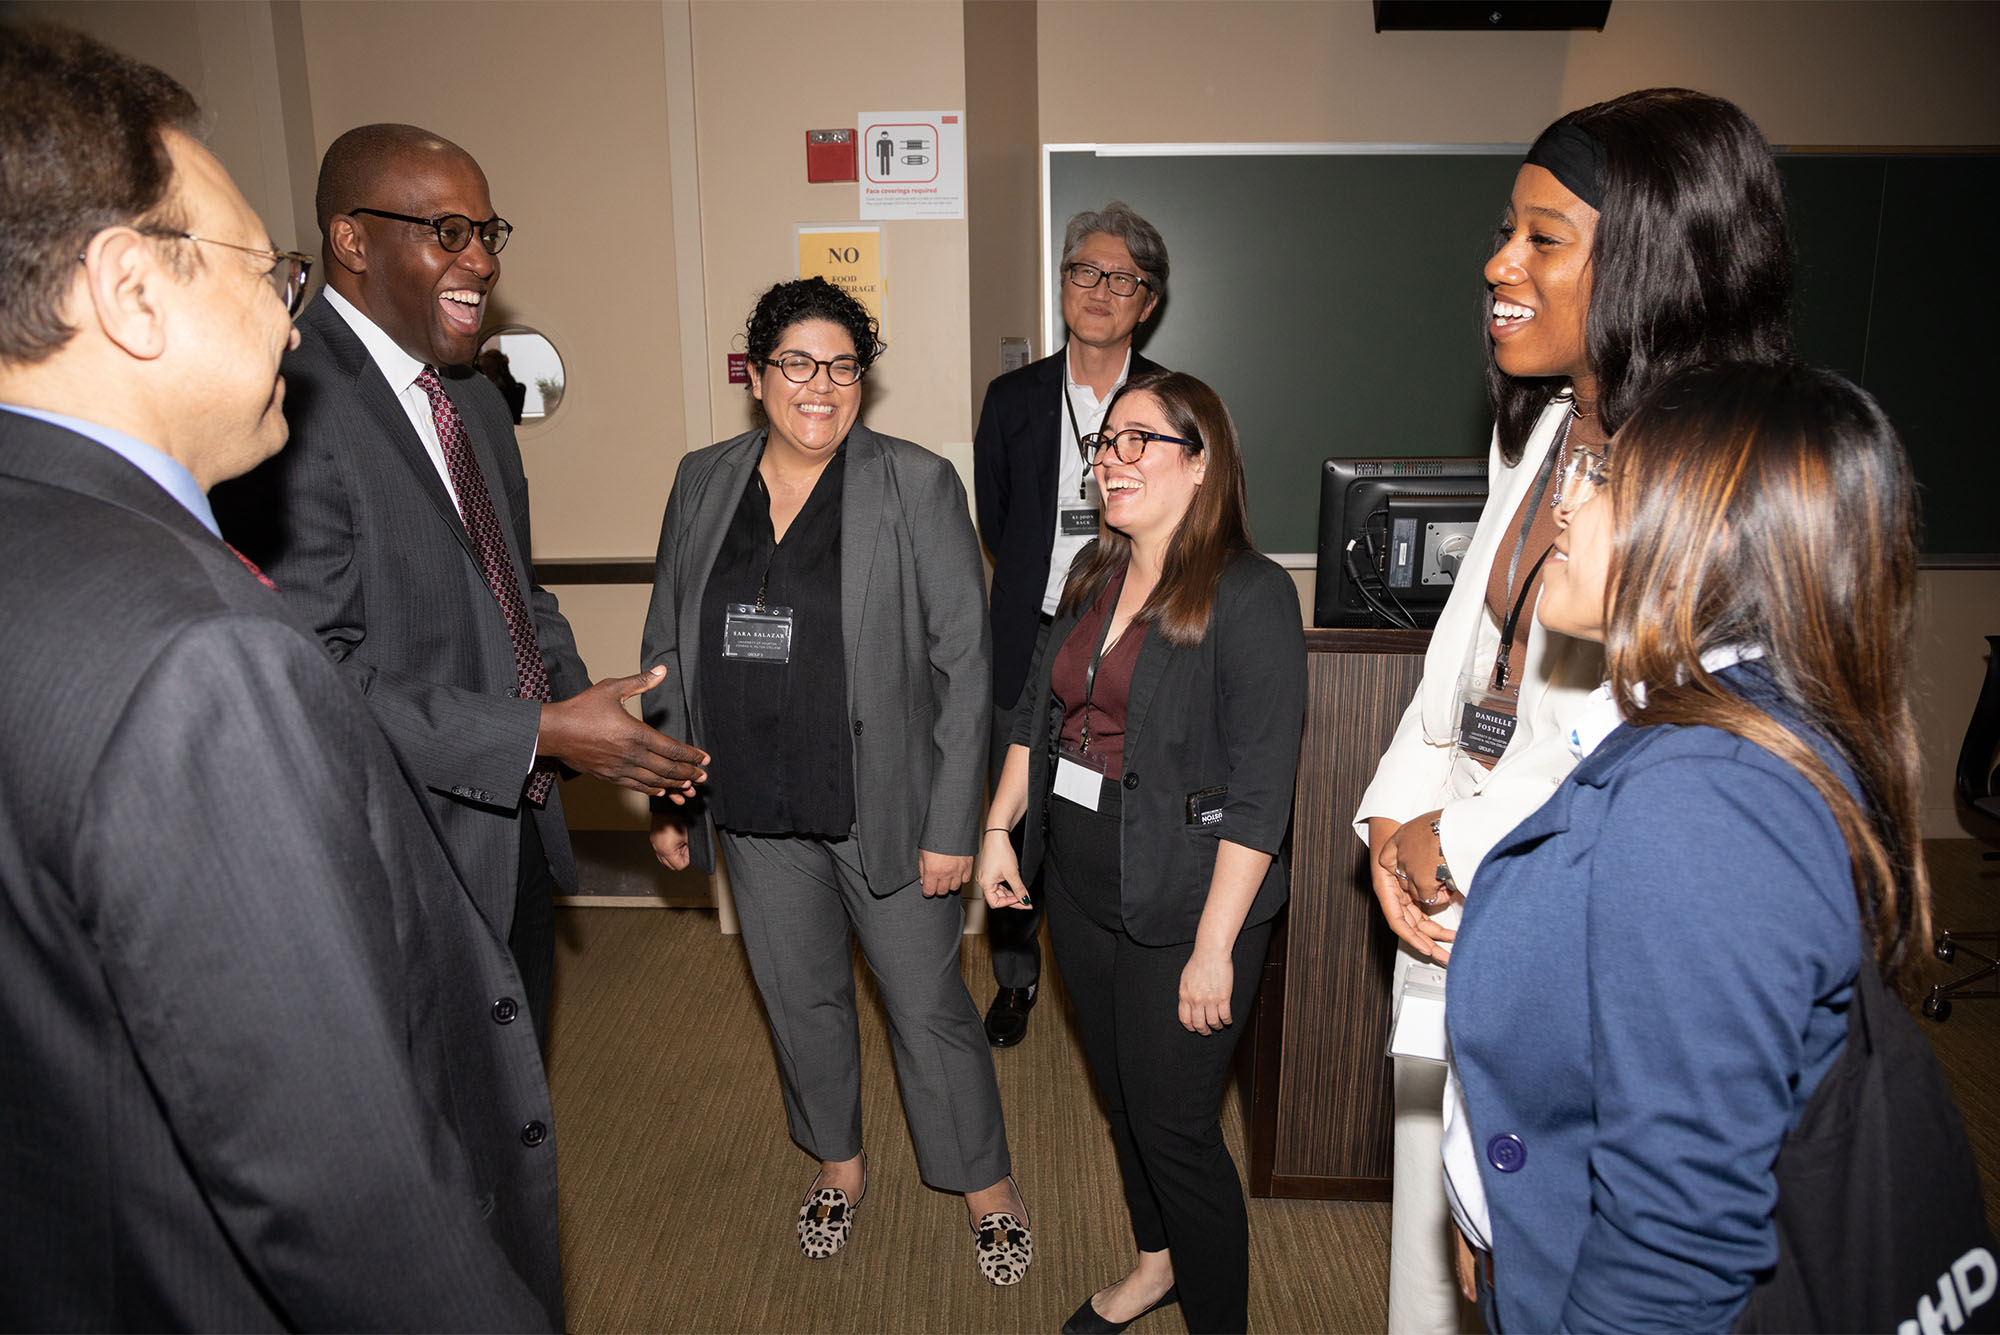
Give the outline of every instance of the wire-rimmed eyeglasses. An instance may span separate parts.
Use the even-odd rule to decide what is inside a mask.
[[[1202,448],[1201,442],[1136,428],[1129,428],[1110,434],[1099,432],[1086,435],[1080,439],[1079,444],[1086,465],[1095,465],[1107,449],[1118,462],[1129,465],[1138,462],[1151,442],[1158,441],[1167,442],[1198,450]]]
[[[1151,284],[1142,276],[1125,272],[1104,270],[1088,263],[1076,262],[1067,266],[1065,273],[1068,283],[1083,289],[1094,289],[1102,282],[1115,296],[1132,297],[1143,287],[1150,288]]]
[[[303,307],[313,257],[300,252],[262,248],[223,241],[189,232],[165,228],[139,228],[145,234],[172,240],[184,240],[219,246],[270,259],[273,266],[265,275],[283,303],[289,315],[295,317]]]
[[[1569,508],[1579,506],[1609,484],[1609,455],[1583,446],[1572,446],[1569,451],[1569,456],[1558,479],[1551,505]]]
[[[404,222],[431,228],[439,245],[448,252],[457,253],[465,250],[475,235],[488,255],[497,255],[505,247],[513,229],[510,223],[497,216],[477,222],[461,214],[449,213],[427,218],[371,208],[357,207],[344,211],[350,215],[366,215]]]
[[[853,386],[861,379],[866,369],[856,357],[843,356],[830,360],[815,359],[803,353],[783,353],[767,360],[765,365],[776,367],[786,380],[799,384],[809,383],[823,367],[832,384],[841,387]]]

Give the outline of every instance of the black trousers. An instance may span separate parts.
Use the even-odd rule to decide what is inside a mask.
[[[521,841],[516,903],[507,941],[523,983],[525,1003],[544,1059],[548,1055],[549,1013],[552,1000],[555,945],[555,920],[553,899],[557,891],[532,807],[524,804],[520,811]]]
[[[1249,1018],[1272,930],[1270,922],[1243,928],[1234,945],[1230,1029],[1204,1036],[1182,1027],[1178,1016],[1180,975],[1194,952],[1193,942],[1163,947],[1142,945],[1105,920],[1118,895],[1118,815],[1115,785],[1105,785],[1110,810],[1093,814],[1060,799],[1050,799],[1051,856],[1045,866],[1051,945],[1078,1020],[1091,1069],[1106,1105],[1136,1245],[1143,1251],[1170,1250],[1182,1309],[1190,1332],[1242,1332],[1247,1327],[1248,1227],[1243,1188],[1220,1128],[1221,1101],[1238,1037]]]
[[[1041,966],[1039,931],[1044,917],[1040,870],[1023,867],[1032,908],[990,912],[987,916],[987,935],[997,987],[1023,989],[1037,985]],[[1025,683],[1013,704],[1005,708],[994,706],[991,717],[989,744],[989,784],[997,789],[1017,711],[1031,690]],[[1039,665],[1052,622],[1045,618],[1041,622],[1031,663]],[[1013,840],[1017,856],[1021,847],[1021,833],[1017,829]]]

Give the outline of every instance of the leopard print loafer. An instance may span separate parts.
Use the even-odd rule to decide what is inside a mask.
[[[1033,1259],[1033,1237],[1027,1222],[1010,1212],[996,1211],[982,1215],[973,1229],[976,1240],[976,1257],[981,1274],[995,1286],[1008,1286],[1019,1283],[1024,1277]]]
[[[817,1186],[800,1207],[797,1223],[797,1237],[801,1254],[810,1259],[825,1259],[840,1251],[849,1241],[858,1207],[843,1189]]]

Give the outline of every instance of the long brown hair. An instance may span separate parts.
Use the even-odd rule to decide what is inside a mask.
[[[1857,896],[1884,979],[1897,986],[1912,964],[1908,944],[1929,939],[1929,891],[1919,823],[1920,761],[1907,685],[1916,574],[1918,514],[1908,460],[1891,424],[1870,396],[1836,374],[1797,366],[1734,364],[1686,370],[1667,379],[1643,402],[1619,435],[1609,485],[1614,508],[1612,574],[1606,612],[1606,660],[1619,705],[1636,724],[1704,724],[1743,737],[1786,761],[1808,779],[1833,812],[1850,854]],[[1704,651],[1731,646],[1756,646],[1797,727],[1720,686],[1699,664]],[[1853,774],[1859,796],[1842,781],[1819,747],[1829,747]]]
[[[1185,373],[1157,371],[1131,377],[1106,408],[1107,422],[1120,399],[1131,393],[1148,393],[1159,403],[1172,433],[1197,443],[1180,448],[1189,459],[1206,453],[1204,478],[1169,541],[1159,583],[1133,618],[1135,624],[1155,623],[1165,642],[1180,648],[1200,644],[1210,623],[1217,584],[1234,554],[1252,549],[1239,441],[1231,417],[1219,396],[1203,382]],[[1131,558],[1132,541],[1100,520],[1099,537],[1069,572],[1058,614],[1088,606]],[[1148,448],[1169,447],[1157,442]]]

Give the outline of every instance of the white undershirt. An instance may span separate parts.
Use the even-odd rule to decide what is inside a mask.
[[[1069,354],[1065,349],[1065,391],[1074,414],[1074,426],[1069,409],[1062,413],[1059,437],[1055,535],[1051,550],[1050,568],[1041,609],[1043,616],[1054,616],[1072,563],[1082,548],[1095,539],[1096,533],[1068,537],[1062,532],[1061,512],[1080,508],[1101,509],[1101,498],[1094,483],[1085,482],[1089,472],[1082,460],[1077,428],[1087,435],[1100,430],[1109,401],[1130,375],[1131,351],[1128,345],[1124,364],[1115,382],[1101,399],[1089,385],[1076,382],[1069,373]]]
[[[361,341],[407,415],[455,506],[463,514],[438,437],[429,396],[417,380],[426,367],[424,363],[412,357],[375,323],[329,285],[324,290],[327,299]]]

